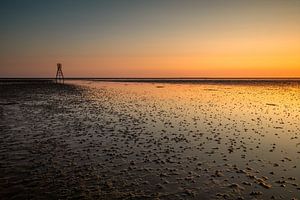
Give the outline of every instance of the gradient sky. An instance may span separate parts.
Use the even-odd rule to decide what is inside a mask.
[[[56,72],[56,63],[61,62],[66,77],[292,77],[300,77],[300,0],[215,0],[211,1],[181,0],[72,0],[0,0],[0,77],[53,77]]]

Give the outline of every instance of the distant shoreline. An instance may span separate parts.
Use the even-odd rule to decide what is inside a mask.
[[[179,84],[224,84],[263,84],[300,84],[300,78],[65,78],[65,81],[84,81],[107,82],[112,82],[135,83],[157,83],[164,84],[162,83]],[[0,78],[0,83],[6,83],[10,82],[21,83],[50,83],[55,82],[55,78]]]
[[[105,78],[101,77],[97,78],[93,77],[67,77],[69,78],[65,78],[65,80],[300,80],[300,77],[172,77],[174,78],[163,77],[159,78],[155,77],[143,78],[145,77],[132,77],[134,78],[120,77],[115,78],[113,77],[109,77]],[[0,80],[55,80],[55,78],[53,77],[0,77]]]

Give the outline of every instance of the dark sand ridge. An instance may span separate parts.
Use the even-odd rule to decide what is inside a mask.
[[[288,84],[284,83],[246,85],[222,84],[201,84],[191,85],[156,83],[110,83],[76,81],[66,85],[55,85],[50,82],[9,84],[0,85],[0,146],[0,167],[3,172],[0,176],[0,196],[6,199],[16,198],[23,199],[27,197],[37,199],[54,198],[152,199],[156,198],[165,199],[286,199],[299,198],[300,131],[300,94],[299,83]]]

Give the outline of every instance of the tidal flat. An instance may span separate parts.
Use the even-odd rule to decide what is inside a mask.
[[[56,84],[51,81],[0,81],[0,199],[173,199],[300,199],[300,81],[291,80],[271,81],[248,80],[238,81],[171,82],[165,81],[125,81],[69,80],[64,84]]]

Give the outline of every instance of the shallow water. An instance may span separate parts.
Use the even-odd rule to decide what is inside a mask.
[[[38,86],[33,84],[8,84],[0,86],[1,94],[0,104],[1,108],[0,165],[2,172],[0,178],[0,195],[6,198],[61,198],[152,199],[156,198],[167,199],[285,199],[300,198],[300,83],[296,81],[268,82],[244,82],[168,83],[69,81],[67,85],[43,84]]]

